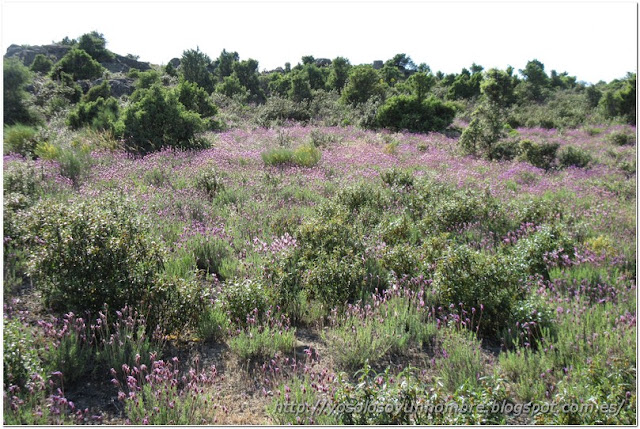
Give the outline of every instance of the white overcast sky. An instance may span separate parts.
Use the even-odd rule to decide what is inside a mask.
[[[609,81],[637,71],[637,2],[492,2],[474,1],[458,2],[394,1],[112,1],[58,1],[2,0],[2,47],[4,53],[10,44],[44,44],[96,30],[104,34],[112,51],[123,55],[129,53],[139,55],[141,60],[160,65],[196,46],[215,59],[222,49],[237,51],[242,59],[253,58],[259,61],[261,70],[283,66],[286,61],[296,65],[304,54],[320,58],[348,57],[353,64],[370,63],[374,60],[387,60],[397,53],[406,53],[417,63],[426,62],[433,71],[458,72],[474,62],[488,68],[493,67],[522,69],[528,60],[537,59],[545,63],[545,70],[565,71],[585,82]]]

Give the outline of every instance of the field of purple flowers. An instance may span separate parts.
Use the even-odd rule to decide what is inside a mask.
[[[575,166],[559,157],[537,167],[521,156],[509,161],[491,161],[461,154],[457,135],[378,132],[353,127],[293,126],[231,130],[205,134],[212,147],[195,151],[162,150],[139,158],[110,148],[108,136],[79,131],[68,135],[74,150],[67,155],[33,160],[16,155],[4,155],[4,423],[9,424],[115,423],[147,424],[254,423],[353,424],[636,424],[636,127],[621,125],[558,130],[523,128],[509,131],[509,137],[539,147],[557,142],[560,154],[578,148],[584,161]],[[462,411],[450,414],[426,407],[453,403]]]

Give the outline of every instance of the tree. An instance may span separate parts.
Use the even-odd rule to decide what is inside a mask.
[[[186,80],[197,84],[210,94],[214,89],[214,81],[213,76],[209,69],[211,66],[211,59],[197,47],[195,51],[193,49],[184,51],[181,60],[181,67],[182,77]]]
[[[433,75],[421,72],[417,72],[419,73],[415,73],[407,79],[406,84],[411,90],[414,96],[416,96],[419,101],[423,101],[435,83]]]
[[[636,123],[636,73],[629,73],[624,80],[614,80],[609,84],[607,89],[602,97],[599,101],[599,107],[606,117],[611,118],[617,117],[621,118],[631,125]]]
[[[544,64],[535,59],[528,62],[524,69],[520,70],[520,72],[524,78],[524,81],[520,84],[518,92],[523,102],[532,102],[542,103],[547,96],[546,91],[550,86],[550,82],[549,78],[544,70]]]
[[[35,122],[35,118],[33,114],[27,106],[27,102],[28,96],[24,88],[32,81],[32,73],[24,66],[20,60],[13,58],[5,58],[3,62],[3,120],[5,125],[12,125],[18,123],[23,123],[27,124]]]
[[[86,52],[94,59],[99,62],[107,62],[113,60],[115,56],[113,53],[106,49],[106,40],[103,34],[99,33],[96,31],[89,32],[91,33],[83,34],[78,40],[78,47]]]
[[[243,102],[248,98],[250,94],[246,87],[242,85],[236,74],[232,74],[232,75],[224,77],[223,81],[216,85],[215,91],[226,96],[231,98],[234,97],[239,96]]]
[[[346,83],[351,66],[349,60],[345,58],[341,57],[336,57],[332,62],[330,71],[327,82],[327,86],[329,89],[333,89],[341,92]]]
[[[250,101],[260,103],[264,102],[265,98],[263,91],[262,91],[258,77],[258,61],[253,59],[249,59],[247,60],[234,62],[232,66],[233,72],[237,77],[242,86],[244,86],[250,92]]]
[[[311,87],[308,80],[303,72],[296,71],[291,74],[291,87],[288,93],[289,98],[295,102],[309,101],[312,98]]]
[[[349,73],[347,82],[342,93],[341,100],[346,103],[353,105],[362,104],[374,96],[384,97],[385,88],[376,70],[370,65],[359,65],[351,68]]]
[[[60,80],[62,72],[70,74],[73,78],[73,80],[94,79],[101,77],[104,70],[104,68],[86,52],[84,50],[76,48],[72,48],[59,62],[55,64],[51,74],[52,79]]]
[[[222,81],[225,77],[230,76],[233,72],[233,64],[239,61],[239,56],[237,52],[228,52],[223,49],[215,64],[216,68],[216,73],[219,81]]]
[[[507,72],[493,68],[488,71],[481,85],[481,92],[486,98],[487,102],[494,105],[499,108],[506,108],[511,106],[515,100],[514,97],[514,92],[513,81]]]

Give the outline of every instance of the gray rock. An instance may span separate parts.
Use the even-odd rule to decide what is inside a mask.
[[[116,79],[109,79],[108,81],[111,88],[111,95],[117,99],[123,95],[131,95],[135,89],[134,83],[134,79],[124,78],[118,78]],[[97,79],[91,83],[91,86],[96,86],[102,84],[103,79]]]
[[[177,69],[180,65],[181,64],[181,60],[178,58],[174,58],[170,60],[168,64],[170,64],[175,68]]]
[[[14,45],[9,46],[5,55],[5,58],[18,58],[27,66],[31,65],[38,54],[42,54],[52,59],[54,63],[58,61],[71,49],[69,46],[56,44],[50,45],[37,46],[19,45]]]
[[[10,45],[4,57],[9,58],[13,57],[18,58],[27,66],[31,66],[37,54],[43,54],[51,59],[54,63],[60,60],[71,48],[70,46],[54,44],[52,45],[34,46],[22,45]],[[143,62],[127,57],[115,54],[114,60],[100,64],[112,73],[127,73],[131,68],[135,68],[141,71],[151,70],[151,65],[147,62]]]

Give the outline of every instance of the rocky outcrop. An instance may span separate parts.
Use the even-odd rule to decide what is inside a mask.
[[[101,63],[101,65],[111,72],[114,73],[125,73],[133,68],[137,69],[141,71],[146,71],[151,69],[150,63],[145,62],[141,62],[131,58],[115,54],[114,61]]]
[[[27,66],[31,65],[38,54],[42,54],[50,58],[54,63],[58,61],[71,49],[70,46],[54,44],[52,45],[32,46],[24,45],[17,45],[13,44],[8,47],[5,57],[8,58],[14,57],[19,59]]]
[[[65,45],[53,44],[51,45],[36,46],[20,45],[10,45],[5,55],[6,58],[14,57],[20,59],[26,66],[30,66],[38,54],[42,54],[50,58],[54,63],[60,60],[72,47]],[[112,73],[125,73],[134,68],[143,71],[150,70],[152,66],[147,62],[141,62],[135,59],[115,54],[112,60],[100,64]]]

